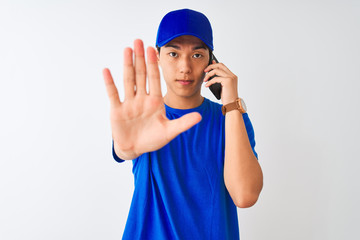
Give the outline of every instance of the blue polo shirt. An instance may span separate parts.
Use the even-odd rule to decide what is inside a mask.
[[[196,108],[183,110],[171,108],[165,104],[166,116],[170,119],[175,119],[191,112],[199,112],[202,116],[202,121],[190,129],[182,133],[162,148],[156,151],[143,154],[132,161],[135,187],[123,238],[132,240],[143,239],[167,240],[172,239],[200,239],[213,240],[239,239],[238,221],[236,208],[225,186],[223,173],[224,165],[225,135],[225,118],[221,112],[221,105],[205,98],[202,104]],[[247,112],[243,117],[251,146],[256,157],[254,131]],[[116,154],[113,147],[113,158],[119,162],[124,162]]]

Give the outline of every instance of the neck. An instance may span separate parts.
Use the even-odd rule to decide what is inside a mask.
[[[179,109],[188,109],[195,108],[199,106],[203,103],[204,99],[200,94],[193,97],[182,97],[178,96],[174,97],[170,97],[167,93],[164,97],[164,101],[166,105],[172,108]]]

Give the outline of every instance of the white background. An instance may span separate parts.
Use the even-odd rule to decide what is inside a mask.
[[[120,87],[122,72],[122,55],[124,47],[131,46],[135,38],[142,38],[146,46],[153,46],[159,21],[169,11],[185,7],[204,12],[213,24],[215,55],[239,77],[239,93],[246,101],[256,135],[256,148],[264,174],[264,188],[257,204],[251,208],[238,210],[241,238],[246,240],[265,239],[358,239],[359,215],[359,139],[360,33],[360,1],[341,0],[207,1],[171,1],[167,0],[147,1],[40,1],[6,1],[0,0],[0,225],[0,240],[21,239],[120,239],[125,225],[133,190],[132,162],[118,164],[112,159],[108,101],[102,77],[102,69],[109,66]],[[216,100],[205,88],[203,94],[212,100]]]

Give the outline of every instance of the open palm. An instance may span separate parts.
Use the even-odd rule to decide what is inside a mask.
[[[124,77],[125,99],[122,103],[119,97],[118,91],[115,85],[109,69],[104,69],[103,74],[107,91],[111,106],[110,117],[115,151],[118,156],[123,159],[133,159],[145,152],[149,152],[157,150],[165,145],[182,132],[187,130],[197,123],[201,120],[200,114],[195,112],[187,114],[180,118],[173,120],[167,120],[160,84],[160,76],[155,48],[149,47],[147,50],[147,67],[145,63],[145,57],[143,44],[141,40],[135,40],[134,45],[134,51],[130,48],[124,49]],[[146,78],[149,82],[149,94],[146,90]],[[133,52],[136,57],[133,59]]]

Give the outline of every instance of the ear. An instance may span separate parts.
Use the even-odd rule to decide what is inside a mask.
[[[160,58],[160,54],[158,50],[156,51],[157,53],[157,59],[159,63]]]
[[[160,53],[157,48],[157,56],[158,66],[162,67],[161,66],[160,55]]]

